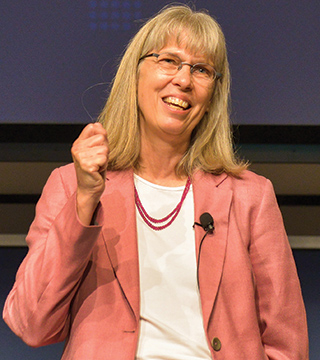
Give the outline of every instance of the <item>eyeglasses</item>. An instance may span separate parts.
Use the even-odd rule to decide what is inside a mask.
[[[186,62],[182,62],[181,58],[177,55],[170,53],[161,53],[159,54],[155,53],[151,53],[143,56],[138,60],[142,60],[149,57],[156,57],[156,62],[160,70],[164,72],[167,75],[174,75],[181,70],[183,65],[187,65],[190,66],[190,72],[195,79],[204,83],[209,83],[221,78],[222,74],[216,71],[212,65],[205,63],[197,63],[193,65]]]

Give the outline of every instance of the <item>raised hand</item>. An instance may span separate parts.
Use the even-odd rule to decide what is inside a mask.
[[[78,185],[77,190],[77,210],[80,221],[85,225],[90,225],[95,210],[105,187],[105,181],[108,158],[108,144],[106,131],[100,123],[94,123],[86,126],[83,130],[78,138],[73,145],[71,151],[76,171]]]

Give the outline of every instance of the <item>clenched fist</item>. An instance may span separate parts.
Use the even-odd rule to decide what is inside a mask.
[[[77,210],[80,221],[85,225],[90,225],[93,215],[105,187],[105,182],[108,159],[108,144],[106,131],[100,123],[94,123],[86,126],[81,133],[79,137],[74,143],[71,151],[76,171],[78,185],[77,190]]]

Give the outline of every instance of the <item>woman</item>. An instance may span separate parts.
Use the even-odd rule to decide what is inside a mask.
[[[165,9],[144,25],[128,46],[117,72],[111,93],[98,123],[87,125],[72,147],[74,164],[55,170],[49,178],[37,207],[36,216],[27,238],[29,251],[18,272],[16,281],[5,305],[4,318],[15,333],[33,347],[67,340],[62,359],[275,359],[300,360],[308,358],[306,317],[296,270],[272,187],[269,181],[246,170],[246,165],[236,160],[232,150],[228,112],[229,90],[229,74],[224,37],[217,23],[208,14],[194,12],[186,6],[173,6]],[[209,213],[206,220],[199,220],[203,213]]]

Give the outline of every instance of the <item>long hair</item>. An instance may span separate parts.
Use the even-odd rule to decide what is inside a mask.
[[[137,86],[139,74],[139,58],[151,51],[161,50],[170,40],[174,40],[178,45],[182,43],[193,53],[200,53],[213,63],[216,70],[222,74],[221,78],[216,81],[210,107],[199,123],[193,131],[188,149],[176,168],[176,173],[180,175],[184,174],[191,175],[196,170],[200,169],[204,171],[216,174],[224,172],[237,176],[247,165],[238,160],[235,155],[233,149],[231,127],[229,117],[230,85],[230,75],[224,36],[218,23],[209,15],[205,12],[198,12],[185,5],[166,7],[155,16],[145,23],[129,43],[120,63],[106,104],[100,115],[99,120],[107,130],[109,145],[109,157],[108,170],[121,170],[132,167],[139,168],[140,138],[137,93]]]

